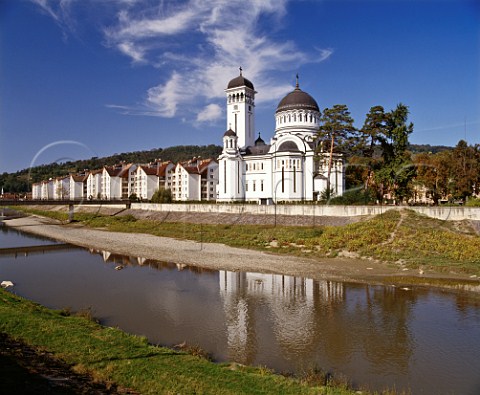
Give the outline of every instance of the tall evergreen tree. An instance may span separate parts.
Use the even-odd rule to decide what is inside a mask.
[[[411,160],[411,156],[407,149],[409,144],[408,139],[409,135],[413,132],[413,123],[407,124],[408,114],[409,114],[408,107],[400,103],[396,108],[387,114],[385,133],[378,136],[381,145],[383,162],[382,167],[377,173],[376,178],[383,187],[382,194],[387,192],[400,199],[408,197],[410,184],[415,175],[415,169]]]
[[[356,130],[353,125],[353,120],[346,105],[334,105],[333,107],[324,109],[320,122],[321,122],[319,131],[320,151],[325,152],[329,152],[329,158],[327,174],[327,189],[326,193],[329,198],[331,189],[330,184],[330,177],[332,168],[334,151],[336,152],[343,153],[347,152],[351,146],[351,142],[354,137],[354,133]]]
[[[387,116],[382,106],[373,106],[367,115],[363,126],[360,130],[361,137],[363,145],[363,153],[364,157],[372,158],[374,155],[375,148],[378,143],[381,136],[385,136],[386,132],[387,120]]]

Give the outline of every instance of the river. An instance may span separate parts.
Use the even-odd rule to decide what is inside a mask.
[[[235,361],[240,363],[267,367],[279,372],[298,373],[320,367],[338,377],[347,377],[355,386],[372,390],[391,388],[410,390],[412,394],[480,394],[480,301],[469,294],[417,287],[409,288],[325,281],[271,274],[219,271],[123,256],[66,245],[53,250],[38,248],[26,250],[21,247],[49,246],[58,242],[25,234],[6,227],[0,227],[0,249],[18,247],[18,252],[0,253],[0,281],[9,280],[15,284],[12,292],[54,309],[69,308],[75,311],[90,308],[103,325],[119,327],[127,332],[146,336],[152,343],[170,346],[185,342],[191,345],[198,345],[219,361]]]

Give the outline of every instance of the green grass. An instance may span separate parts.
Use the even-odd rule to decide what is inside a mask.
[[[110,231],[144,233],[160,236],[199,241],[222,243],[230,246],[272,251],[278,253],[305,256],[315,258],[334,257],[343,251],[353,252],[362,257],[369,257],[388,262],[404,261],[409,268],[422,268],[439,272],[450,272],[474,275],[480,275],[480,238],[465,221],[445,221],[433,219],[405,209],[402,214],[397,210],[392,210],[367,220],[339,227],[305,227],[293,226],[204,224],[184,223],[174,223],[137,219],[131,215],[121,216],[106,216],[84,213],[75,213],[75,219],[91,227],[102,228]],[[61,220],[66,219],[67,214],[54,211],[39,211],[24,208],[25,211]]]
[[[200,357],[148,344],[146,338],[127,334],[117,329],[99,326],[94,320],[60,311],[53,311],[0,289],[0,331],[14,339],[22,341],[34,348],[49,351],[57,358],[71,365],[74,371],[90,374],[95,380],[115,384],[125,388],[130,388],[143,394],[319,394],[354,394],[342,386],[318,385],[312,386],[301,380],[274,374],[265,369],[225,363],[217,364]]]

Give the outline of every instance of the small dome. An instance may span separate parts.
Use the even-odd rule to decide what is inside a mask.
[[[240,75],[233,79],[228,83],[227,89],[228,89],[245,86],[253,90],[254,90],[254,87],[252,82],[242,76],[242,69],[240,66]]]
[[[255,141],[255,146],[260,146],[265,145],[265,144],[264,140],[260,137],[260,132],[258,137]]]
[[[236,134],[231,128],[229,129],[224,133],[224,137],[235,137],[236,135]]]
[[[314,98],[307,93],[303,91],[299,88],[298,79],[298,74],[297,76],[297,81],[295,89],[284,97],[277,106],[276,113],[287,110],[298,109],[303,109],[312,110],[320,112],[318,105]]]

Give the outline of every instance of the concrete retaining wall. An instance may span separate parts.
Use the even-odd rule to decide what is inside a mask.
[[[344,206],[322,205],[267,205],[241,204],[165,204],[143,203],[132,203],[131,208],[139,210],[146,210],[168,212],[191,212],[208,213],[257,214],[265,215],[312,216],[318,217],[323,216],[329,216],[344,217],[381,214],[388,210],[397,209],[408,208],[430,217],[445,220],[460,220],[467,219],[480,221],[480,208],[476,207],[417,207],[395,206]]]

